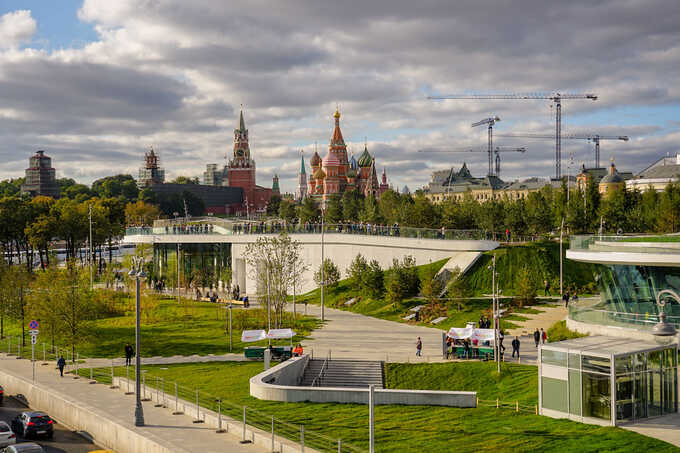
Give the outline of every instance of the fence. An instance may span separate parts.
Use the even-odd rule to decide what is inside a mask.
[[[260,439],[264,435],[271,438],[271,451],[300,451],[304,453],[305,449],[321,452],[365,452],[365,450],[345,442],[305,428],[305,426],[291,423],[250,407],[236,404],[225,398],[152,375],[142,366],[140,394],[142,401],[153,402],[156,407],[164,407],[176,415],[186,414],[194,417],[194,423],[207,423],[208,419],[215,426],[218,433],[239,427],[239,434],[244,442],[253,442],[256,430]],[[124,359],[93,359],[82,356],[78,353],[72,354],[71,349],[39,343],[35,345],[35,366],[53,366],[60,357],[64,358],[67,364],[64,371],[75,379],[89,380],[90,384],[101,383],[130,395],[135,394],[135,365],[125,366]],[[21,337],[8,337],[4,340],[5,344],[0,343],[0,351],[24,359],[31,360],[31,346],[28,342],[24,347],[21,343]]]
[[[524,403],[520,404],[518,400],[507,402],[500,401],[500,399],[492,400],[484,400],[477,398],[477,407],[494,407],[498,409],[508,409],[512,410],[516,412],[527,413],[538,415],[538,403],[529,405]]]

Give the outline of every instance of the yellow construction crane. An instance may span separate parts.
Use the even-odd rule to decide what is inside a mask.
[[[440,100],[447,99],[489,100],[530,100],[547,99],[552,101],[556,107],[556,126],[555,130],[556,154],[556,161],[555,176],[557,180],[561,179],[561,103],[562,99],[589,99],[594,101],[598,99],[597,95],[590,93],[517,93],[513,94],[459,94],[440,96],[428,96],[428,99]]]

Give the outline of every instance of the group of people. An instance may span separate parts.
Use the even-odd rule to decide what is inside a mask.
[[[540,328],[540,332],[538,328],[537,328],[533,334],[533,336],[535,343],[536,348],[539,348],[538,347],[541,342],[545,344],[547,340],[547,335],[546,330],[545,332],[543,328]]]
[[[486,316],[481,316],[478,323],[480,329],[488,329],[492,328],[491,324],[491,320],[485,317]]]
[[[173,235],[174,234],[208,234],[213,233],[214,228],[212,224],[184,224],[180,224],[172,225],[172,228],[165,226],[165,234],[170,234],[171,231]]]

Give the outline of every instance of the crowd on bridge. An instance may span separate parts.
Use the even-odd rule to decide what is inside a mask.
[[[214,232],[214,228],[212,224],[192,224],[182,223],[180,224],[173,224],[172,227],[165,226],[165,234],[211,234]]]

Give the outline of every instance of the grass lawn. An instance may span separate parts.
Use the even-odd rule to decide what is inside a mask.
[[[229,352],[229,339],[225,331],[227,310],[210,303],[198,302],[189,302],[186,310],[173,299],[162,299],[149,316],[142,316],[142,331],[141,335],[142,355],[147,357],[156,356],[225,354]],[[120,315],[97,319],[89,323],[88,328],[91,332],[76,349],[81,356],[94,357],[120,357],[124,355],[124,348],[126,341],[134,345],[135,331],[135,323],[134,310]],[[238,353],[243,351],[244,346],[266,345],[266,341],[246,344],[241,342],[241,330],[246,329],[267,329],[266,315],[262,309],[240,309],[234,308],[232,324],[233,330],[233,352]],[[285,327],[292,327],[297,334],[293,342],[299,341],[320,325],[320,321],[310,317],[299,316],[294,322],[290,313]],[[5,325],[7,335],[21,335],[19,323],[9,325]],[[49,342],[48,330],[41,325],[41,335],[39,342]],[[289,344],[289,340],[280,340],[274,344]],[[66,342],[57,340],[56,345],[67,346]],[[30,344],[28,336],[26,342]]]
[[[411,313],[410,309],[418,305],[423,305],[428,302],[421,298],[409,298],[395,304],[390,303],[384,299],[364,296],[358,296],[348,279],[343,279],[334,287],[325,289],[324,299],[325,305],[373,317],[399,322],[406,322],[402,318]],[[482,297],[468,299],[459,311],[457,305],[450,305],[447,310],[447,319],[435,326],[425,320],[418,322],[408,320],[408,323],[434,327],[446,330],[452,327],[464,327],[467,322],[477,322],[481,316],[491,317],[491,299]],[[508,329],[518,327],[513,321],[522,321],[528,319],[520,314],[525,313],[531,313],[535,314],[540,312],[540,305],[538,301],[536,306],[520,308],[513,307],[512,312],[502,318],[501,323],[501,329]],[[320,304],[320,290],[316,289],[296,298],[301,303]],[[436,262],[418,267],[420,274],[425,274],[430,267],[438,270],[445,264],[446,260]],[[357,299],[352,305],[348,306],[344,303],[353,298]],[[504,299],[500,302],[508,306],[510,299]]]
[[[537,399],[537,372],[534,366],[504,364],[501,378],[496,375],[493,363],[470,362],[435,364],[388,364],[386,371],[387,386],[393,388],[464,390],[477,390],[481,401],[500,399],[505,403],[517,401],[528,410],[517,412],[506,408],[498,409],[486,406],[473,409],[421,406],[376,406],[376,450],[385,452],[432,451],[445,451],[453,449],[463,452],[485,450],[510,451],[577,451],[582,452],[611,451],[639,451],[653,448],[659,451],[676,451],[670,444],[617,428],[595,426],[537,416],[530,413]],[[263,427],[268,421],[267,414],[295,425],[304,424],[307,432],[313,431],[364,449],[368,449],[368,409],[366,405],[323,403],[284,403],[258,400],[249,395],[249,378],[262,371],[262,363],[242,362],[185,364],[148,367],[147,383],[154,376],[163,377],[166,383],[174,381],[207,395],[218,396],[236,405],[230,412],[235,416],[240,416],[240,406],[245,405],[262,413]],[[310,433],[306,437],[311,443],[315,437]]]

